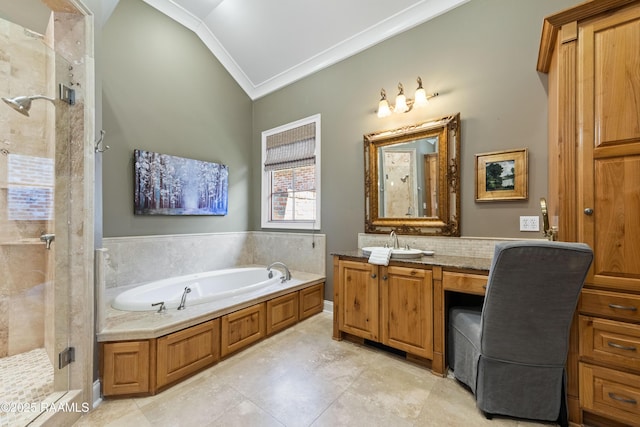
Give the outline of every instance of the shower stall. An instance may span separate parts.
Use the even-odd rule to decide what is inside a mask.
[[[21,426],[27,424],[65,395],[69,389],[70,369],[66,365],[73,355],[69,348],[70,297],[69,286],[69,216],[71,212],[69,182],[71,162],[64,159],[69,156],[73,106],[60,98],[60,88],[73,87],[73,67],[52,48],[52,36],[38,34],[9,21],[0,19],[0,94],[7,105],[0,103],[0,400],[0,426]]]

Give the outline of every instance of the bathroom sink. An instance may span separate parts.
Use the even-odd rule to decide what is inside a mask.
[[[418,249],[409,249],[400,248],[396,249],[392,249],[391,254],[391,259],[408,259],[419,258],[423,256],[423,251]],[[365,256],[369,256],[373,250],[380,247],[365,247],[361,249]]]

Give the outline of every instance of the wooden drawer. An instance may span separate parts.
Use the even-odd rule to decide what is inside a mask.
[[[324,282],[301,290],[299,292],[299,318],[302,320],[315,314],[322,312],[324,307]]]
[[[485,294],[488,277],[489,276],[477,274],[450,272],[445,271],[443,274],[443,289],[449,291],[455,291],[472,294],[481,295]]]
[[[266,302],[266,333],[269,335],[286,328],[298,322],[298,309],[299,305],[297,292],[294,292],[275,298]]]
[[[580,356],[589,358],[595,361],[619,366],[640,371],[640,325],[625,323],[581,315],[579,320],[580,338]]]
[[[220,319],[215,319],[162,337],[157,340],[157,387],[159,388],[177,381],[199,370],[216,363],[220,357]]]
[[[225,356],[241,349],[263,338],[266,334],[265,303],[260,303],[229,314],[222,317],[221,330],[221,356]]]
[[[633,426],[640,426],[640,376],[584,363],[580,363],[579,369],[580,375],[580,404],[583,409],[608,417]]]
[[[580,313],[596,315],[597,316],[617,318],[636,322],[640,322],[640,295],[618,293],[589,289],[583,289],[581,295],[579,306]]]

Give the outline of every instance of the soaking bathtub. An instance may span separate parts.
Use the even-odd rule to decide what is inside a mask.
[[[275,268],[271,270],[271,277],[266,267],[246,267],[244,268],[232,268],[174,277],[151,282],[125,291],[116,296],[111,304],[114,309],[125,311],[158,311],[159,303],[163,303],[166,309],[178,309],[186,287],[190,289],[185,298],[186,307],[224,299],[261,290],[282,282],[283,274]]]

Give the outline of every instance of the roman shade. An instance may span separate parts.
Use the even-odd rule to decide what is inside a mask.
[[[316,123],[312,122],[304,125],[275,134],[266,137],[266,159],[264,165],[266,171],[273,171],[313,165],[315,164],[316,130]]]

